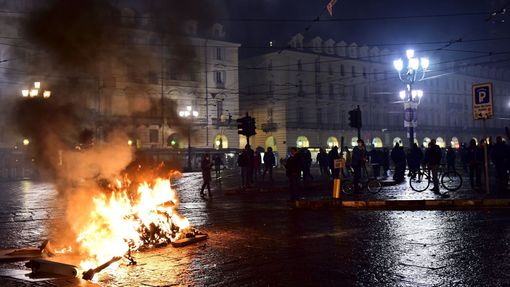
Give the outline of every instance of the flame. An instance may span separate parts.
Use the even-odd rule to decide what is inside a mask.
[[[93,198],[94,209],[89,216],[89,221],[78,234],[77,241],[80,251],[86,255],[88,259],[79,264],[85,270],[110,259],[115,256],[123,256],[129,252],[138,250],[143,247],[151,247],[169,243],[183,237],[191,228],[188,220],[177,213],[175,209],[178,204],[178,195],[171,185],[170,180],[157,178],[152,185],[146,182],[139,185],[136,192],[129,192],[129,182],[125,183],[121,180],[117,180],[114,187],[109,195],[101,194]]]

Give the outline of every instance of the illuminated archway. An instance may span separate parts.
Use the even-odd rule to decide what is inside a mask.
[[[429,142],[430,144],[431,139],[429,137],[425,137],[423,140],[423,145],[424,147],[428,147]]]
[[[268,147],[270,147],[274,150],[272,151],[277,151],[277,147],[275,138],[273,137],[275,136],[270,136],[266,138],[265,145],[266,151]]]
[[[307,137],[305,136],[299,136],[296,141],[296,145],[298,148],[309,147],[309,141]]]
[[[353,137],[351,140],[351,146],[357,146],[357,143],[358,137]]]
[[[381,139],[382,138],[376,137],[372,140],[372,144],[374,148],[381,148],[383,147],[383,143]]]
[[[457,149],[458,147],[459,149],[460,145],[459,141],[457,137],[452,137],[451,141],[451,145],[452,147]]]
[[[225,135],[221,134],[217,134],[214,139],[213,143],[213,147],[216,149],[224,149],[228,148],[228,139]]]
[[[442,137],[438,137],[436,140],[436,144],[441,148],[445,148],[446,146],[444,139]]]
[[[335,146],[339,147],[339,143],[337,138],[332,136],[327,139],[327,145],[329,149],[330,147],[330,149]]]
[[[393,140],[393,146],[397,145],[395,144],[397,143],[401,146],[403,146],[402,141],[400,137],[395,137]]]

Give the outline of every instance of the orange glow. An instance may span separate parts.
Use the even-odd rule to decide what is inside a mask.
[[[93,198],[94,207],[89,216],[89,221],[78,234],[77,242],[80,250],[88,259],[79,265],[84,271],[108,260],[115,256],[123,256],[129,251],[136,251],[142,247],[152,247],[162,244],[166,244],[181,238],[191,228],[188,220],[177,213],[178,197],[176,192],[171,185],[170,180],[158,178],[152,185],[146,182],[139,185],[136,190],[130,192],[129,183],[117,180],[113,189],[110,194],[101,194]]]

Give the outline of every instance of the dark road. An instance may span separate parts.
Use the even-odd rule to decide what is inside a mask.
[[[127,266],[125,261],[116,269],[107,269],[99,277],[99,285],[106,286],[341,286],[508,286],[510,282],[510,264],[508,243],[510,235],[510,216],[506,210],[448,211],[305,210],[299,210],[288,207],[285,193],[254,193],[225,195],[219,194],[208,202],[197,197],[198,174],[187,175],[175,185],[181,196],[180,211],[197,227],[209,234],[210,239],[205,242],[178,249],[169,247],[136,254],[138,266]],[[52,236],[50,226],[62,220],[64,215],[59,207],[57,194],[50,184],[26,182],[0,183],[1,204],[0,219],[0,244],[2,248],[36,246],[44,239]],[[6,277],[0,277],[3,286],[55,286],[45,281],[30,283]],[[23,268],[21,263],[3,264],[2,268]]]

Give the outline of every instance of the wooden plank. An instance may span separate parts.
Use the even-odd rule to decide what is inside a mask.
[[[196,235],[195,237],[189,238],[180,239],[171,243],[173,247],[179,248],[177,247],[183,247],[192,244],[202,241],[206,240],[208,237],[208,236],[204,234],[202,235]]]

